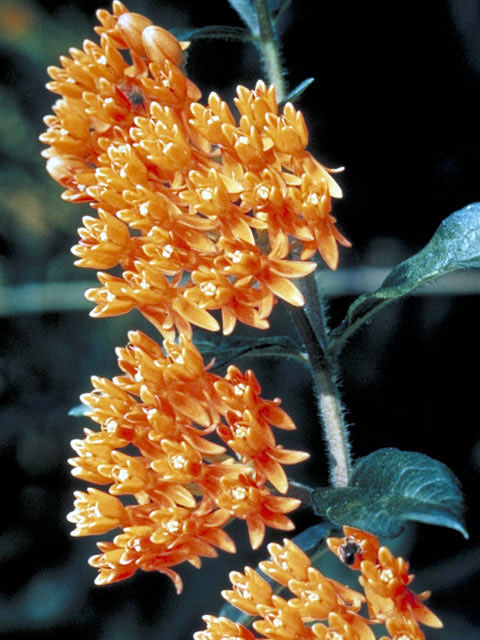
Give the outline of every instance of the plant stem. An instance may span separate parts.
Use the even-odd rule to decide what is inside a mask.
[[[303,339],[314,376],[315,388],[319,412],[330,457],[330,480],[332,487],[348,486],[351,470],[350,451],[347,428],[344,419],[344,413],[337,382],[337,363],[336,356],[328,351],[329,338],[324,305],[314,280],[310,280],[308,295],[311,313],[309,318],[308,310],[289,308],[290,313]],[[278,43],[273,27],[270,12],[266,0],[254,0],[258,18],[259,32],[257,43],[260,49],[269,81],[275,85],[277,100],[280,104],[285,97],[286,93]]]
[[[341,487],[348,486],[351,472],[350,449],[347,430],[344,420],[343,407],[339,398],[339,391],[331,367],[314,369],[317,385],[319,412],[322,418],[325,434],[325,438],[327,442],[331,459],[330,474],[330,481],[333,487]]]
[[[349,484],[351,469],[350,449],[347,426],[344,419],[344,411],[340,396],[338,381],[338,364],[334,355],[328,353],[328,329],[324,305],[319,298],[319,293],[314,281],[310,281],[306,309],[300,308],[289,308],[290,314],[303,340],[310,362],[313,374],[315,391],[320,419],[322,424],[330,460],[330,482],[333,487],[343,487]]]
[[[286,93],[284,78],[280,57],[278,42],[273,27],[270,12],[268,8],[266,0],[255,0],[255,5],[257,13],[259,26],[259,32],[258,43],[262,56],[269,83],[275,85],[277,102],[282,102],[285,97]]]

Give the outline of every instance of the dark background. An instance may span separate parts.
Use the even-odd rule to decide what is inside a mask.
[[[137,315],[101,321],[88,318],[87,307],[77,311],[60,288],[53,311],[39,298],[39,312],[26,312],[19,304],[6,304],[29,283],[75,283],[94,278],[94,274],[74,268],[69,250],[86,207],[64,204],[59,189],[46,175],[37,139],[55,97],[44,89],[47,66],[85,38],[93,39],[94,10],[100,5],[93,2],[19,2],[0,0],[0,307],[0,479],[2,506],[0,529],[0,637],[16,639],[93,638],[101,640],[185,640],[202,627],[201,614],[218,613],[228,570],[257,562],[266,555],[265,546],[255,553],[248,551],[244,523],[231,527],[240,553],[205,562],[201,571],[181,566],[186,589],[178,598],[167,577],[140,573],[127,582],[101,588],[93,586],[95,572],[86,562],[95,551],[94,538],[71,539],[65,515],[72,507],[72,491],[86,486],[69,475],[70,439],[81,436],[88,421],[66,416],[80,394],[90,389],[90,375],[116,375],[114,347],[125,343],[128,328],[143,328],[154,333]],[[290,88],[311,75],[317,79],[299,103],[311,132],[310,150],[328,166],[346,166],[339,179],[346,196],[334,206],[339,226],[354,246],[342,252],[341,267],[391,266],[423,246],[446,215],[480,198],[480,1],[463,0],[384,3],[383,11],[364,3],[294,0],[282,23],[284,51]],[[479,515],[480,445],[478,423],[479,298],[473,295],[424,295],[390,306],[350,342],[342,358],[344,396],[352,429],[353,450],[358,457],[385,445],[419,451],[446,462],[461,480],[468,507],[466,515],[469,542],[453,531],[425,525],[409,527],[394,549],[411,559],[418,591],[432,588],[431,606],[445,622],[445,630],[426,630],[428,640],[479,640]],[[294,478],[319,484],[327,482],[324,452],[306,372],[298,365],[243,360],[239,367],[254,366],[266,397],[281,396],[299,431],[281,441],[287,446],[312,451],[312,461],[291,472]],[[254,48],[233,42],[205,40],[192,44],[187,70],[206,96],[213,89],[230,100],[238,83],[251,87],[262,74]],[[186,28],[217,24],[241,25],[227,1],[132,2],[127,6],[167,28]],[[332,326],[340,322],[352,297],[335,296],[331,305]],[[273,327],[278,333],[290,330],[280,311],[274,314]],[[299,531],[315,521],[308,512],[295,515]],[[36,292],[27,290],[27,304],[34,305]]]

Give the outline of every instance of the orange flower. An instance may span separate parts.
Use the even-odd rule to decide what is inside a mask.
[[[414,594],[407,586],[412,580],[414,576],[408,574],[409,564],[402,558],[395,558],[387,548],[381,547],[378,554],[378,558],[375,564],[368,561],[362,562],[361,567],[362,576],[360,580],[365,590],[370,607],[374,616],[380,619],[389,619],[392,610],[397,613],[401,613],[418,621],[425,625],[438,628],[443,626],[437,616],[421,603],[423,599],[429,598],[430,592],[425,592],[419,595]]]
[[[224,380],[218,380],[214,385],[216,390],[228,405],[225,415],[228,425],[221,425],[216,429],[219,436],[243,461],[252,463],[258,473],[267,479],[280,493],[286,493],[289,484],[281,464],[294,464],[308,459],[309,453],[287,450],[275,444],[275,438],[269,425],[272,424],[280,428],[289,429],[296,428],[288,417],[278,406],[278,402],[265,401],[260,398],[258,384],[252,372],[246,372],[245,376],[235,366],[229,366]]]
[[[309,557],[296,545],[291,541],[285,538],[283,546],[276,543],[269,543],[268,548],[270,555],[270,560],[264,561],[259,564],[261,571],[283,586],[287,587],[290,580],[295,579],[303,582],[308,580],[308,569],[312,566]]]
[[[288,585],[291,592],[298,596],[290,601],[290,605],[298,609],[303,618],[320,619],[326,619],[331,612],[337,610],[341,612],[343,610],[338,607],[339,601],[348,606],[350,612],[356,613],[359,611],[364,599],[360,594],[339,583],[325,577],[315,568],[309,567],[307,571],[307,580],[300,581],[293,579],[289,580]]]
[[[229,574],[233,589],[222,592],[222,596],[231,604],[254,618],[260,618],[251,623],[255,630],[271,640],[290,640],[294,638],[301,640],[330,640],[341,638],[348,640],[374,640],[374,635],[368,625],[368,621],[357,613],[365,598],[359,593],[323,576],[319,571],[311,566],[310,559],[291,541],[285,540],[284,545],[270,544],[268,548],[272,559],[259,564],[262,571],[296,596],[288,600],[275,594],[271,585],[252,569],[246,566],[244,575],[236,571]],[[215,628],[228,629],[225,619],[205,616],[208,631]],[[207,632],[197,632],[194,636],[195,640],[203,640],[207,638],[224,638],[228,636],[207,635]],[[240,635],[248,632],[241,624],[234,637],[252,637]],[[317,621],[326,621],[326,625]]]
[[[328,614],[328,626],[321,623],[314,624],[312,628],[317,639],[322,640],[374,640],[375,636],[365,620],[357,616],[352,615],[347,612],[342,614],[333,611]]]
[[[209,487],[208,492],[218,506],[226,509],[235,517],[246,520],[251,546],[255,549],[261,545],[264,538],[266,526],[283,530],[294,530],[294,524],[285,514],[297,508],[301,503],[299,499],[273,496],[267,487],[259,483],[244,473],[225,473],[216,487]]]
[[[236,551],[234,543],[222,528],[230,517],[225,510],[212,510],[207,500],[194,510],[183,508],[178,506],[158,509],[154,503],[140,504],[126,507],[130,521],[129,525],[123,527],[123,532],[115,537],[113,542],[101,542],[97,544],[102,553],[90,558],[89,563],[100,570],[95,582],[100,585],[108,584],[130,576],[139,568],[145,571],[158,571],[167,575],[173,580],[178,594],[182,589],[181,577],[169,567],[187,561],[199,569],[201,565],[200,556],[216,557],[215,546],[231,553]]]
[[[410,618],[398,617],[389,619],[386,623],[386,626],[390,636],[383,636],[380,640],[425,640],[425,636],[419,628],[415,621]]]
[[[66,516],[68,520],[76,524],[76,528],[71,534],[77,536],[103,534],[115,528],[128,524],[129,520],[127,511],[120,500],[113,496],[94,488],[89,488],[86,493],[78,491],[74,494],[76,498],[75,505],[75,511]]]
[[[284,515],[299,506],[299,500],[272,495],[267,483],[271,482],[284,492],[289,488],[280,463],[294,463],[305,459],[307,454],[283,449],[275,443],[271,425],[286,429],[296,428],[277,400],[269,401],[261,398],[259,384],[252,372],[231,367],[223,378],[208,371],[198,350],[184,336],[177,342],[165,341],[163,348],[141,332],[129,332],[130,344],[116,350],[122,374],[111,380],[93,377],[94,391],[81,397],[91,419],[100,425],[100,431],[85,429],[85,439],[71,441],[77,457],[70,459],[75,477],[100,485],[108,485],[108,492],[90,488],[86,493],[76,492],[75,509],[67,518],[76,525],[73,535],[98,535],[120,527],[122,531],[112,542],[98,543],[102,553],[90,561],[100,572],[97,582],[103,584],[128,577],[138,569],[163,571],[174,580],[177,590],[181,590],[181,579],[171,568],[185,560],[199,567],[201,556],[214,557],[216,547],[229,552],[235,552],[234,543],[222,528],[232,517],[246,520],[252,546],[256,548],[262,543],[266,526],[281,529],[293,529],[293,523]],[[224,435],[230,433],[236,417],[249,421],[245,441],[251,444],[242,448],[239,432],[236,443]],[[227,449],[210,438],[216,433],[235,453],[235,458],[224,454]],[[120,498],[132,495],[136,503],[124,505]],[[137,456],[122,450],[133,446],[138,450]]]
[[[258,605],[271,605],[272,601],[273,591],[269,583],[250,567],[245,567],[245,574],[235,571],[230,572],[229,577],[234,590],[226,590],[222,591],[222,597],[232,605],[244,612],[252,616],[258,616]]]
[[[296,609],[290,607],[288,602],[279,596],[272,595],[272,606],[258,605],[258,612],[262,618],[252,623],[252,625],[255,630],[272,640],[290,640],[293,638],[300,640],[314,640],[315,637],[311,628],[306,626],[301,616]]]
[[[418,623],[438,628],[443,626],[439,618],[421,602],[430,596],[430,591],[417,595],[408,588],[414,577],[408,574],[409,564],[401,557],[395,558],[387,547],[381,547],[377,538],[371,534],[351,527],[344,527],[345,538],[327,538],[328,546],[342,561],[353,569],[361,571],[360,583],[364,589],[371,617],[382,621],[397,620],[387,627],[391,633],[396,633],[399,638],[423,638],[422,634],[418,627]],[[390,630],[403,626],[414,629],[413,636]]]
[[[194,635],[194,640],[226,640],[229,638],[237,640],[255,640],[258,638],[242,625],[234,622],[224,617],[217,618],[217,617],[206,615],[203,618],[207,625],[207,629],[204,631],[196,632]]]
[[[343,562],[352,569],[359,569],[362,561],[365,560],[376,562],[380,545],[377,537],[367,532],[348,526],[343,527],[346,538],[328,538],[326,542],[330,550],[336,554],[340,559]]]
[[[309,275],[317,265],[307,261],[317,250],[332,269],[338,264],[337,244],[350,245],[335,228],[330,211],[332,197],[341,197],[341,191],[329,172],[306,151],[308,132],[302,115],[289,102],[279,115],[274,89],[259,81],[253,91],[239,86],[235,103],[241,116],[237,123],[228,106],[213,92],[206,106],[199,104],[200,92],[182,72],[183,51],[188,45],[115,0],[112,14],[98,10],[100,43],[85,41],[82,50],[70,49],[70,57],[61,56],[61,67],[49,67],[49,89],[61,96],[45,121],[48,128],[40,139],[50,147],[43,152],[50,175],[67,189],[62,197],[73,202],[89,202],[100,218],[84,217],[78,244],[73,249],[78,266],[103,270],[121,266],[121,274],[98,273],[102,287],[87,291],[87,298],[97,304],[91,314],[96,317],[118,315],[136,307],[170,340],[177,332],[190,338],[192,324],[214,332],[221,326],[209,312],[221,309],[224,334],[231,333],[238,321],[264,330],[278,297],[297,307],[304,304],[303,296],[291,280]]]

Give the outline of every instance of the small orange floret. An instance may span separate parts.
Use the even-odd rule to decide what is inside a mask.
[[[339,559],[352,569],[359,570],[362,561],[366,560],[375,561],[377,557],[380,544],[376,536],[364,531],[348,526],[343,526],[345,538],[327,538],[327,544],[329,549],[339,557]]]

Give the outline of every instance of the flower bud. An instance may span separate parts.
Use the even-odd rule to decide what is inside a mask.
[[[182,49],[176,38],[169,32],[161,27],[152,25],[145,28],[142,33],[142,39],[143,45],[148,56],[152,61],[161,64],[167,58],[172,61],[178,66],[182,64],[184,57]]]
[[[127,45],[133,50],[140,55],[144,55],[144,50],[142,42],[142,31],[153,23],[150,20],[140,14],[132,13],[125,13],[119,17],[117,24],[121,34]]]
[[[85,172],[89,170],[86,164],[74,156],[62,155],[64,156],[54,156],[48,159],[46,166],[46,170],[53,179],[64,186],[69,185],[76,174],[80,172]]]

